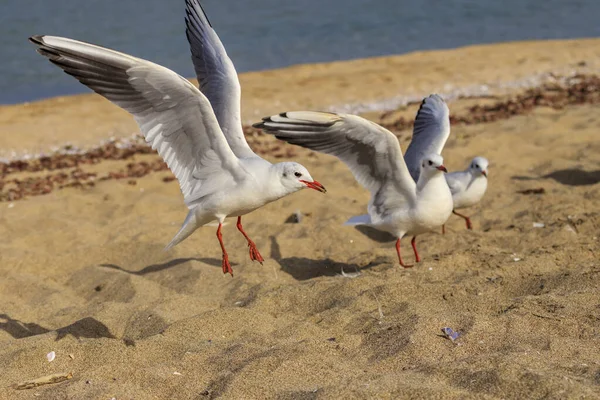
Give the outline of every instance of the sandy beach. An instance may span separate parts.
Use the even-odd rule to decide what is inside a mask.
[[[459,217],[450,217],[446,235],[431,233],[417,238],[422,261],[410,270],[399,267],[392,241],[385,236],[341,225],[351,216],[364,213],[369,196],[338,159],[286,145],[255,131],[248,140],[270,162],[292,157],[329,189],[327,195],[305,190],[246,215],[244,226],[266,259],[264,265],[250,262],[245,241],[230,220],[223,233],[236,276],[221,273],[221,254],[213,226],[205,226],[168,253],[162,250],[180,226],[187,212],[177,182],[162,168],[118,179],[129,163],[161,163],[156,154],[139,154],[65,168],[3,171],[0,192],[21,181],[78,170],[112,178],[81,187],[52,187],[47,194],[0,198],[0,345],[0,399],[323,399],[338,398],[559,399],[600,398],[600,243],[600,139],[600,109],[597,91],[590,91],[586,101],[566,101],[562,107],[538,106],[489,122],[455,123],[443,154],[448,170],[464,169],[475,155],[490,159],[488,192],[480,205],[464,211],[473,218],[474,230],[468,231]],[[466,93],[483,84],[495,90],[487,96],[449,100],[452,116],[474,115],[473,107],[509,102],[541,79],[600,71],[600,39],[509,43],[288,68],[241,75],[244,121],[250,123],[272,113],[297,109],[363,109],[367,118],[392,126],[400,118],[413,119],[418,105],[393,106],[399,97],[418,98],[433,92]],[[47,152],[68,142],[85,149],[111,138],[131,137],[138,129],[129,115],[99,96],[91,94],[50,99],[32,103],[0,107],[0,157]],[[15,386],[49,374],[73,374],[67,381],[21,390]],[[442,336],[442,327],[450,327],[462,334],[455,343]],[[411,129],[395,130],[405,151]],[[298,224],[285,221],[298,210],[305,215]],[[50,363],[45,356],[52,350],[57,357]],[[409,239],[403,240],[409,262]]]

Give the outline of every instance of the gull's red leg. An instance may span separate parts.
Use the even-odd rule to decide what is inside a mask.
[[[248,236],[243,229],[241,222],[241,216],[239,216],[237,222],[237,227],[239,231],[243,234],[247,241],[248,242],[249,252],[250,259],[253,261],[257,261],[262,264],[264,260],[262,256],[260,254],[255,244]]]
[[[442,227],[442,234],[445,234],[446,232],[445,228],[445,224],[443,224]]]
[[[461,218],[465,219],[467,229],[472,230],[472,224],[469,217],[459,213],[454,210],[453,209],[453,213],[458,216],[463,217]]]
[[[411,243],[415,256],[417,264],[419,261],[420,263],[420,258],[417,251],[416,246],[416,236],[414,236],[411,241]]]
[[[230,273],[233,278],[233,273],[232,268],[228,259],[228,255],[225,249],[221,233],[222,225],[220,222],[216,234],[220,244],[222,251],[222,269],[224,274],[229,273]]]
[[[396,242],[396,248],[399,261],[400,265],[405,268],[409,268],[413,266],[414,265],[405,265],[401,257],[400,248],[400,238],[398,238]]]

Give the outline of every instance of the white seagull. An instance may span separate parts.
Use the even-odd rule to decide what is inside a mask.
[[[444,177],[445,168],[440,153],[449,135],[449,113],[445,102],[436,94],[424,99],[416,116],[413,139],[404,158],[398,140],[394,134],[375,123],[354,115],[305,111],[288,112],[264,118],[262,122],[254,125],[286,142],[336,156],[348,166],[358,182],[371,192],[371,197],[368,207],[368,214],[351,218],[347,223],[351,225],[367,225],[392,234],[397,238],[396,247],[399,262],[404,268],[412,267],[403,262],[400,251],[400,239],[406,235],[413,235],[411,242],[416,260],[420,261],[415,240],[417,235],[432,231],[445,223],[452,211],[452,196]],[[415,183],[404,160],[418,159],[419,178]]]
[[[264,261],[253,242],[244,231],[241,224],[241,216],[280,198],[308,187],[325,193],[325,188],[311,177],[306,168],[296,162],[270,163],[253,153],[244,138],[240,121],[240,87],[235,68],[197,0],[187,0],[187,33],[192,51],[192,57],[200,83],[201,91],[183,77],[168,69],[145,60],[98,46],[70,39],[50,36],[33,36],[29,40],[38,46],[38,52],[91,89],[132,114],[147,141],[160,155],[177,178],[189,211],[182,227],[169,244],[167,249],[178,244],[198,228],[214,220],[218,221],[217,237],[221,246],[223,272],[233,274],[221,233],[222,225],[226,217],[238,217],[237,226],[248,242],[250,258],[260,262]]]
[[[467,229],[472,229],[472,224],[469,217],[455,211],[458,209],[465,208],[478,204],[486,192],[488,181],[488,160],[482,157],[475,157],[471,162],[467,170],[454,172],[446,174],[446,180],[451,190],[454,206],[453,213],[465,219]],[[442,233],[445,233],[445,224],[442,227]]]
[[[420,168],[420,158],[425,154],[433,152],[441,152],[450,132],[449,111],[442,98],[437,95],[432,95],[425,99],[428,103],[437,102],[436,107],[428,108],[421,107],[415,121],[413,138],[406,153],[405,158],[413,180],[418,181]],[[465,219],[468,229],[473,229],[469,217],[454,211],[457,209],[469,207],[478,203],[484,195],[487,188],[487,178],[488,160],[482,157],[475,157],[467,170],[449,173],[445,175],[448,184],[453,197],[453,213]],[[418,132],[424,129],[423,123],[433,125],[437,124],[437,128],[428,130],[431,136],[415,141]],[[419,113],[437,113],[427,119],[419,118]],[[442,233],[445,233],[445,225],[442,225]],[[447,132],[442,134],[439,132]]]

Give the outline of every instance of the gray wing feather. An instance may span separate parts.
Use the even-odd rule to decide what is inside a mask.
[[[213,190],[215,185],[222,185],[224,181],[234,181],[243,177],[244,172],[239,166],[239,161],[229,147],[220,129],[209,102],[190,82],[170,70],[147,61],[95,45],[64,38],[48,36],[34,36],[29,40],[37,45],[40,54],[96,92],[132,114],[147,141],[161,156],[177,178],[182,192],[187,203]]]
[[[470,174],[465,171],[458,171],[456,172],[448,173],[444,175],[451,192],[453,196],[454,195],[463,191],[466,190],[470,180]]]
[[[425,156],[432,154],[441,154],[450,132],[449,109],[442,97],[436,94],[432,94],[423,100],[416,116],[413,131],[413,137],[404,157],[412,178],[417,182],[420,172],[420,163]]]
[[[198,0],[186,0],[186,34],[191,52],[191,57],[198,80],[201,92],[209,99],[220,126],[232,150],[237,157],[243,158],[256,156],[247,143],[242,130],[240,105],[241,97],[241,89],[237,73],[234,66],[216,32],[213,28]]]

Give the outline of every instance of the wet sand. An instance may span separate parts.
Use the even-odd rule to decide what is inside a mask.
[[[223,230],[236,277],[222,275],[215,227],[206,226],[168,253],[162,251],[187,214],[176,181],[162,181],[171,174],[163,170],[135,179],[105,181],[85,189],[67,188],[13,202],[0,202],[0,267],[3,277],[0,281],[0,360],[0,398],[180,399],[227,398],[264,399],[371,398],[593,398],[600,396],[600,314],[599,281],[600,109],[595,103],[560,108],[538,107],[530,113],[489,123],[455,125],[443,155],[450,170],[463,169],[476,154],[490,159],[490,186],[482,204],[464,211],[473,218],[474,231],[466,231],[463,220],[451,216],[446,235],[434,233],[417,238],[423,261],[411,269],[400,269],[392,243],[382,235],[365,234],[341,224],[351,216],[364,213],[369,195],[337,159],[290,147],[290,153],[329,189],[326,195],[307,190],[271,204],[245,217],[245,228],[267,260],[263,266],[249,261],[246,243],[231,221]],[[451,82],[457,88],[488,82],[515,81],[538,73],[600,65],[599,40],[505,44],[302,67],[242,75],[245,120],[293,108],[317,108],[387,99],[399,95],[424,95]],[[84,95],[0,108],[1,146],[19,151],[41,151],[68,141],[86,147],[110,136],[128,136],[137,129],[125,113],[95,95]],[[14,390],[13,385],[48,374],[73,372],[69,381],[25,390]],[[102,173],[124,167],[127,161],[103,161],[90,167]],[[462,334],[455,344],[442,336],[441,328],[448,326]],[[450,101],[450,109],[461,111],[482,99]],[[300,223],[284,223],[297,209],[307,214]],[[262,135],[252,141],[275,147],[275,140]],[[404,150],[412,132],[398,132]],[[156,155],[135,155],[135,161],[158,159]],[[397,112],[414,115],[415,105]],[[56,360],[47,362],[46,353],[56,351]],[[409,261],[410,247],[407,239],[402,243]],[[376,121],[382,113],[368,113]]]

